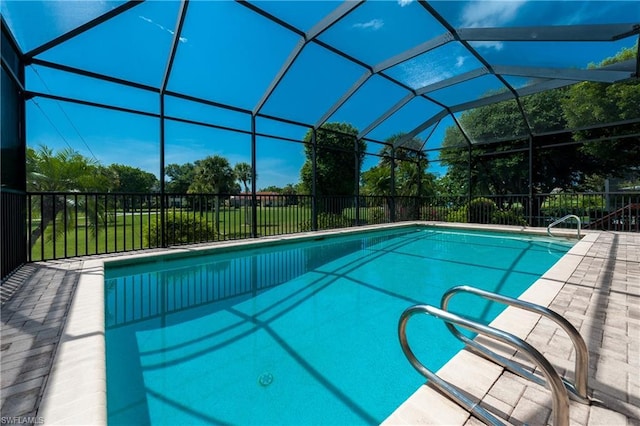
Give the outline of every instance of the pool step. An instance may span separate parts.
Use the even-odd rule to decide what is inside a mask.
[[[442,425],[464,425],[471,416],[470,412],[441,393],[434,387],[428,384],[424,384],[419,388],[384,421],[381,425],[412,425],[419,424]],[[463,390],[472,401],[478,403],[484,399],[503,372],[504,368],[466,350],[461,350],[437,372],[440,377],[450,383],[465,384]]]

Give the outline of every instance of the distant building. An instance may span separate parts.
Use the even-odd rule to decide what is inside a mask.
[[[284,206],[286,198],[281,194],[274,192],[256,192],[256,205],[264,207],[273,207]],[[250,206],[252,203],[252,193],[242,193],[240,194],[232,195],[229,200],[229,207],[236,207]]]

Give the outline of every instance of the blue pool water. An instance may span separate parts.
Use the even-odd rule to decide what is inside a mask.
[[[440,230],[425,227],[377,232],[168,260],[109,267],[105,269],[108,420],[110,424],[237,424],[241,425],[364,424],[380,423],[425,381],[404,358],[397,337],[397,322],[403,310],[414,303],[438,304],[442,293],[452,286],[466,284],[517,297],[558,260],[574,243],[521,235]],[[429,368],[436,370],[462,348],[441,323],[428,316],[414,318],[407,331],[414,350]],[[461,296],[453,300],[452,309],[489,322],[505,307]]]

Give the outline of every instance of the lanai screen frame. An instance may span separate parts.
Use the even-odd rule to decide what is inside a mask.
[[[472,28],[456,28],[427,1],[416,2],[447,31],[440,35],[376,64],[368,64],[317,38],[324,32],[363,5],[364,1],[340,2],[335,9],[308,30],[304,31],[261,8],[259,3],[236,1],[242,6],[295,34],[300,39],[253,109],[242,108],[167,90],[190,2],[186,0],[180,2],[170,48],[161,83],[158,87],[143,84],[40,59],[37,56],[143,3],[135,0],[126,2],[72,30],[26,52],[21,52],[3,17],[2,29],[17,50],[22,71],[18,74],[24,75],[24,67],[33,64],[150,92],[158,95],[159,113],[147,112],[89,101],[27,90],[24,86],[24,77],[17,76],[3,54],[2,65],[18,88],[25,102],[32,97],[37,97],[148,116],[158,119],[160,124],[160,193],[165,194],[165,120],[171,120],[248,134],[251,138],[251,163],[252,169],[251,192],[255,206],[256,188],[256,137],[271,137],[288,140],[282,136],[260,133],[256,130],[256,121],[259,117],[308,128],[313,134],[312,143],[315,147],[315,137],[317,130],[373,76],[380,76],[406,91],[407,95],[365,127],[357,136],[354,142],[360,139],[381,144],[388,143],[368,137],[369,133],[413,99],[422,98],[442,108],[438,113],[428,118],[393,144],[392,152],[446,117],[451,117],[467,143],[466,150],[502,141],[474,141],[460,125],[454,114],[510,99],[515,100],[527,126],[529,145],[529,195],[533,197],[532,158],[534,139],[547,136],[533,131],[521,102],[522,97],[547,90],[553,90],[583,81],[613,83],[638,78],[640,74],[640,54],[633,60],[597,69],[567,69],[493,65],[471,45],[477,41],[557,42],[612,41],[640,35],[640,23],[518,27]],[[265,114],[262,109],[305,47],[311,44],[315,44],[365,69],[363,75],[313,124]],[[415,89],[384,72],[396,65],[443,46],[453,41],[459,43],[482,64],[480,68]],[[165,96],[171,96],[188,101],[230,110],[248,115],[251,120],[251,131],[169,116],[165,112]],[[458,84],[485,75],[495,76],[502,83],[505,92],[456,105],[446,105],[429,96],[431,92]],[[540,83],[516,89],[503,76],[510,75],[541,79]],[[252,208],[253,222],[252,234],[256,235],[256,210]],[[429,139],[427,135],[420,150],[425,153],[432,152],[426,145]],[[558,133],[569,133],[580,129],[566,129]],[[315,213],[313,227],[318,228]],[[629,123],[607,123],[612,126]],[[353,193],[358,196],[358,184]],[[26,139],[23,134],[23,141],[26,150]],[[315,178],[315,161],[312,163]],[[640,122],[640,118],[631,122]]]

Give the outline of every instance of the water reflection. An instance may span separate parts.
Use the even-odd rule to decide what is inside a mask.
[[[266,289],[285,283],[335,260],[391,239],[400,237],[415,230],[402,233],[377,233],[370,236],[346,237],[277,246],[259,250],[255,249],[193,257],[149,263],[128,268],[132,273],[120,271],[106,271],[106,327],[110,328],[154,318],[158,316],[242,296],[251,297]]]

